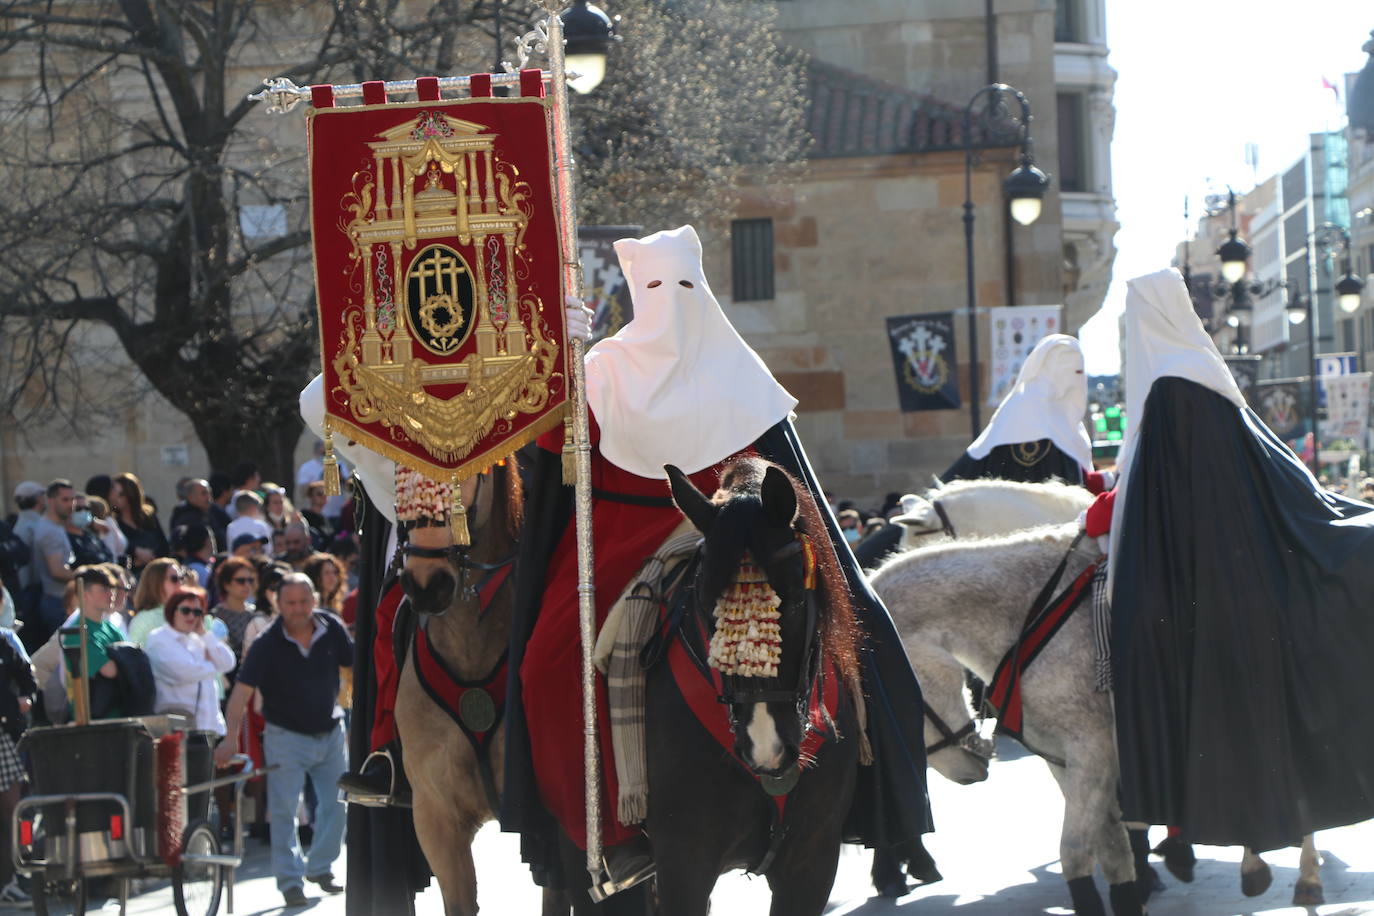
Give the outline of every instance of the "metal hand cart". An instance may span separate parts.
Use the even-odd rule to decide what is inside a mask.
[[[187,730],[190,724],[182,715],[160,715],[90,721],[86,679],[77,677],[76,724],[30,729],[19,742],[19,751],[30,758],[34,793],[20,801],[13,814],[13,860],[17,870],[32,877],[31,893],[36,916],[47,916],[51,888],[69,889],[75,915],[87,912],[88,881],[108,877],[117,881],[120,916],[124,916],[132,880],[143,878],[170,879],[178,916],[214,916],[226,891],[231,915],[235,874],[243,859],[242,834],[236,822],[232,851],[224,852],[209,817],[213,789],[234,784],[237,810],[241,810],[244,782],[272,768],[254,771],[246,755],[233,758],[239,772],[216,778],[213,753],[216,736],[211,732]],[[83,629],[77,670],[84,673],[86,648]]]

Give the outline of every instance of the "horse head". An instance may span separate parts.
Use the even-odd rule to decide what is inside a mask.
[[[960,785],[977,783],[987,779],[993,749],[992,742],[980,734],[974,712],[970,706],[966,690],[964,669],[950,656],[931,646],[916,646],[908,649],[914,670],[918,673],[925,705],[924,728],[928,764],[943,776]]]
[[[826,625],[816,586],[816,556],[822,545],[812,546],[806,538],[807,531],[825,537],[810,500],[800,505],[796,485],[781,468],[756,458],[742,458],[725,467],[717,494],[707,498],[677,467],[666,467],[676,504],[704,537],[696,591],[696,612],[707,619],[707,630],[712,632],[711,665],[722,671],[723,699],[728,705],[737,756],[756,772],[777,777],[797,767]],[[769,621],[775,620],[778,639],[770,652]],[[755,616],[761,600],[777,607]]]
[[[466,596],[472,572],[490,564],[479,562],[490,557],[511,555],[518,530],[522,501],[519,473],[512,467],[500,465],[461,482],[461,498],[467,509],[466,521],[472,546],[458,546],[448,521],[423,514],[405,523],[404,565],[401,575],[402,587],[413,608],[422,615],[440,616]]]

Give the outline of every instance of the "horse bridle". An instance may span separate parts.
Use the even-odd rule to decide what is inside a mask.
[[[940,740],[926,747],[925,751],[927,758],[937,752],[949,747],[957,747],[986,762],[992,759],[994,751],[994,742],[978,734],[981,723],[979,719],[971,719],[959,729],[952,729],[929,705],[925,703],[925,716],[942,736]]]
[[[937,530],[911,531],[912,537],[920,537],[940,534],[944,534],[953,539],[957,539],[957,534],[947,512],[938,499],[931,501],[932,507],[941,523],[941,528]]]
[[[818,611],[816,590],[807,588],[804,597],[806,615],[802,665],[799,670],[797,685],[791,690],[780,688],[747,690],[729,689],[724,686],[727,682],[738,683],[739,678],[722,676],[722,690],[716,699],[728,707],[732,728],[735,723],[733,708],[737,705],[776,702],[795,703],[800,718],[805,722],[809,715],[809,708],[820,666],[819,642],[816,638]],[[801,539],[795,538],[776,551],[767,559],[769,563],[787,559],[806,550]],[[698,613],[704,613],[699,606]]]
[[[478,594],[481,590],[499,571],[513,563],[517,557],[514,553],[496,562],[486,563],[473,560],[469,555],[472,546],[452,544],[445,547],[425,547],[414,544],[406,540],[399,547],[396,555],[398,563],[407,557],[448,561],[460,570],[460,586],[469,598]],[[484,476],[479,476],[473,502],[477,502],[484,484]],[[484,574],[475,584],[467,584],[467,572]],[[401,528],[403,534],[410,529]]]

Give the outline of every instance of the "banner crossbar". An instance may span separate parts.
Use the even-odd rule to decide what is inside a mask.
[[[267,113],[283,113],[291,110],[298,102],[311,100],[312,86],[298,86],[290,79],[282,76],[263,79],[265,89],[247,96],[248,100],[265,102]],[[383,88],[388,100],[394,94],[417,92],[417,79],[383,82]],[[439,90],[465,90],[470,88],[472,76],[438,77]],[[363,84],[332,85],[333,98],[361,98],[364,92]],[[521,74],[517,72],[485,74],[490,77],[492,86],[520,86]],[[553,72],[543,69],[541,76],[543,82],[548,83],[553,80]]]

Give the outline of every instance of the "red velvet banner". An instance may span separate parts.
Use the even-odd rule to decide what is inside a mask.
[[[330,429],[438,480],[461,479],[488,467],[562,420],[569,393],[568,351],[563,318],[547,100],[541,96],[409,102],[311,110],[308,123],[312,227],[327,419]]]

